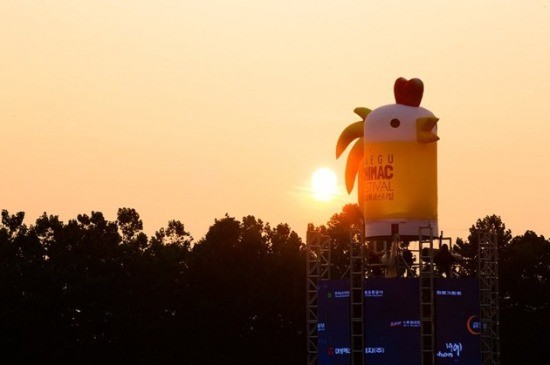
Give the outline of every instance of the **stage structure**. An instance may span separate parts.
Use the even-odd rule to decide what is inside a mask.
[[[407,249],[412,251],[415,261],[411,266],[405,260],[398,235],[394,236],[392,241],[375,241],[349,240],[349,266],[344,274],[334,278],[332,271],[331,253],[334,239],[317,231],[309,231],[307,235],[307,365],[445,365],[449,364],[486,365],[500,365],[498,286],[498,260],[496,236],[487,232],[478,231],[478,278],[441,277],[435,270],[434,255],[444,243],[452,247],[451,238],[431,236],[431,227],[421,227],[416,241],[408,241]],[[372,251],[385,252],[393,247],[398,247],[396,252],[397,276],[387,277],[389,265],[372,260]],[[454,269],[461,265],[457,262]]]

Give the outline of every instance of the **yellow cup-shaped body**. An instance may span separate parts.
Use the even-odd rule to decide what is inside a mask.
[[[432,227],[433,234],[437,234],[437,143],[420,143],[415,140],[407,141],[383,141],[379,142],[369,141],[365,142],[364,159],[359,173],[358,200],[364,215],[366,234],[367,238],[390,236],[394,233],[398,233],[402,236],[418,237],[420,227]]]

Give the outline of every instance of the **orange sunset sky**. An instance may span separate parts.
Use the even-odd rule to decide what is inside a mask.
[[[550,0],[501,1],[492,0],[438,1],[216,0],[204,1],[168,0],[96,0],[64,1],[0,0],[0,167],[0,209],[25,212],[28,225],[45,211],[66,221],[81,213],[103,212],[107,219],[115,219],[118,207],[135,208],[143,220],[146,234],[152,234],[172,219],[180,220],[197,241],[218,218],[251,215],[271,224],[288,223],[305,241],[306,223],[323,224],[346,204],[356,202],[357,192],[347,195],[344,185],[345,158],[335,159],[335,144],[342,129],[358,119],[352,110],[359,106],[373,108],[394,102],[393,83],[399,77],[423,79],[425,89],[422,105],[439,117],[438,167],[439,225],[445,236],[465,238],[474,221],[491,214],[499,215],[515,236],[530,230],[550,237]],[[326,203],[313,199],[310,187],[311,174],[321,166],[337,172],[339,194]]]

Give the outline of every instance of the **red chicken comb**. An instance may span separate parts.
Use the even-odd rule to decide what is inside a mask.
[[[419,107],[422,99],[423,93],[424,88],[423,83],[420,79],[414,78],[410,80],[400,77],[395,81],[394,88],[394,92],[396,103],[409,106],[415,107]]]

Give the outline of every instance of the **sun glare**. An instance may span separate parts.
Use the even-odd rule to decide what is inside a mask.
[[[319,168],[313,173],[311,181],[311,187],[313,194],[314,198],[319,201],[328,201],[332,200],[335,196],[337,192],[337,177],[334,171],[328,168],[322,167],[324,168]]]

